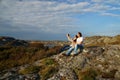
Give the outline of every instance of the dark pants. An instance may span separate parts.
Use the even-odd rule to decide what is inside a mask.
[[[64,51],[69,49],[70,47],[70,45],[66,45],[60,49],[59,53],[63,52]]]

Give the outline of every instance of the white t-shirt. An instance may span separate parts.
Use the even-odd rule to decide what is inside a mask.
[[[77,44],[82,44],[83,40],[83,37],[79,37],[78,39],[77,37]]]

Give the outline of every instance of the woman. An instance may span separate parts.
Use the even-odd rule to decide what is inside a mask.
[[[71,43],[70,47],[66,53],[66,55],[68,55],[69,56],[74,49],[77,43],[76,43],[78,36],[76,34],[75,37],[72,39],[69,34],[67,34],[67,37],[68,39]]]
[[[79,48],[81,53],[82,52],[84,47],[83,45],[83,41],[84,39],[81,32],[78,32],[77,35],[78,36],[74,50],[74,53],[77,54],[78,54],[78,50]]]

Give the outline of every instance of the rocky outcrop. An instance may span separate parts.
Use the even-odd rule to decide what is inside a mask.
[[[56,55],[49,57],[49,59],[38,60],[32,64],[23,65],[18,67],[2,71],[1,73],[0,71],[0,80],[120,80],[120,43],[119,45],[120,35],[113,37],[109,37],[103,36],[105,37],[98,36],[86,38],[84,44],[85,42],[85,46],[84,51],[75,56],[65,56],[60,53]],[[16,41],[14,38],[10,38],[9,41]],[[5,41],[4,39],[0,39],[0,40]],[[48,70],[48,73],[44,73],[47,72]],[[32,65],[33,67],[30,66]],[[53,75],[48,75],[51,74]],[[47,78],[42,78],[45,77]],[[8,38],[7,40],[8,42]]]
[[[0,37],[0,46],[28,46],[28,42],[23,40],[19,40],[12,37]]]
[[[13,71],[8,71],[10,72],[6,72],[1,78],[0,76],[0,80],[40,80],[40,78],[39,74],[30,74],[24,75],[18,74]]]
[[[118,44],[120,45],[120,40],[119,42],[120,38],[120,35],[118,35],[113,37],[105,36],[98,36],[86,37],[84,43],[86,46],[100,46],[103,45],[101,46],[106,45],[117,45],[115,44],[119,45]]]
[[[58,61],[60,69],[59,67],[59,70],[57,74],[56,74],[51,78],[48,80],[62,80],[62,78],[65,78],[65,80],[85,80],[84,77],[87,76],[93,80],[120,80],[120,76],[119,78],[120,72],[120,46],[116,45],[112,46],[110,46],[98,47],[94,46],[96,47],[89,47],[84,50],[87,50],[81,53],[76,56],[72,57],[74,56],[61,56],[60,54],[58,55],[53,56],[55,57],[51,57]],[[83,71],[83,70],[91,69],[94,71],[89,74],[96,73],[96,75],[91,75],[93,76],[86,75]],[[83,72],[82,76],[79,74]],[[89,72],[88,70],[86,73]]]
[[[77,54],[79,55],[73,56],[66,56],[59,54],[52,56],[49,58],[54,60],[58,63],[57,66],[58,70],[57,71],[53,76],[47,78],[47,80],[90,80],[88,79],[95,80],[120,80],[120,76],[119,78],[120,72],[120,46],[118,45],[111,45],[107,46],[94,46],[85,48],[82,53]],[[7,70],[0,73],[0,80],[34,80],[43,80],[40,77],[41,72],[39,70],[39,73],[34,71],[32,72],[28,71],[27,73],[25,72],[21,72],[27,74],[21,74],[20,71],[25,71],[23,70],[27,68],[25,67],[29,67],[30,65],[24,65],[19,67]],[[40,60],[35,62],[31,65],[38,66],[41,66],[43,62],[42,61],[44,60]],[[47,62],[47,64],[51,64],[51,61],[49,61],[50,63]],[[31,71],[31,68],[27,69],[29,70],[30,69]],[[49,65],[45,67],[47,68]],[[49,72],[52,73],[54,72]],[[52,63],[53,65],[53,62]],[[51,66],[52,68],[52,65]]]
[[[40,75],[37,73],[32,73],[24,74],[20,74],[19,71],[26,68],[26,67],[30,67],[30,65],[26,65],[22,66],[14,68],[0,72],[0,80],[40,80]]]

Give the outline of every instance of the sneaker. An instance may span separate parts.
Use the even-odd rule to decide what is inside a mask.
[[[78,55],[79,54],[73,54],[75,55],[71,55],[74,57]]]
[[[89,51],[84,49],[83,48],[83,52],[87,53]]]
[[[65,56],[70,56],[68,55],[64,53],[64,54],[61,55]]]

